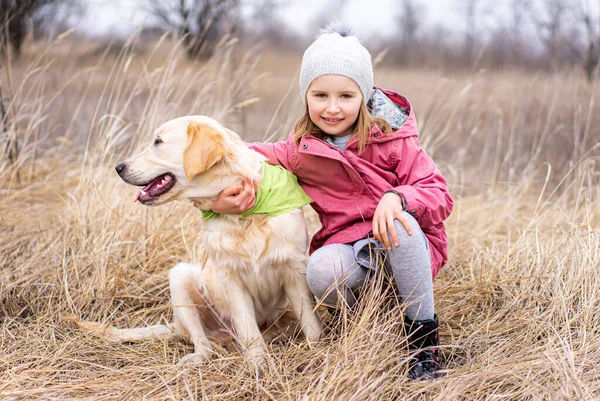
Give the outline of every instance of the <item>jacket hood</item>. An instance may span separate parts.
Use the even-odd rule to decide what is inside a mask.
[[[395,92],[377,87],[374,87],[371,97],[368,102],[368,107],[372,115],[384,119],[391,125],[393,132],[385,136],[377,126],[373,126],[369,135],[369,142],[375,143],[382,142],[399,138],[405,138],[418,135],[416,120],[410,102],[403,96]]]

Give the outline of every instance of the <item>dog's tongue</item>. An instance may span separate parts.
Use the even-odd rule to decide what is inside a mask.
[[[167,190],[173,185],[173,177],[167,174],[165,174],[156,178],[152,181],[145,187],[141,189],[136,198],[134,202],[141,201],[143,202],[151,200],[165,192],[165,188],[169,188]]]
[[[145,187],[141,189],[136,198],[134,202],[134,203],[140,200],[142,201],[146,201],[151,199],[152,198],[152,194],[151,193],[152,187],[157,186],[160,181],[160,177],[151,182]]]

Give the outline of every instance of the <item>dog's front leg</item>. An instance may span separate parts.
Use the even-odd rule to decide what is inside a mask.
[[[201,362],[209,356],[213,351],[212,346],[206,335],[199,311],[190,292],[191,291],[199,291],[202,287],[202,267],[196,264],[184,263],[180,263],[170,270],[169,275],[170,289],[173,308],[173,324],[177,330],[181,325],[181,329],[176,331],[188,332],[189,336],[189,340],[194,344],[194,353],[185,356],[179,363],[196,362]]]
[[[285,281],[284,288],[292,308],[295,313],[297,318],[301,325],[302,330],[310,345],[319,339],[322,327],[321,322],[316,312],[313,300],[313,296],[309,289],[304,275],[296,274]]]
[[[245,352],[246,359],[251,362],[259,364],[265,353],[266,346],[257,323],[254,305],[254,301],[246,289],[238,283],[233,276],[222,277],[222,282],[225,288],[227,296],[227,301],[230,311],[231,320],[235,329],[240,344]]]

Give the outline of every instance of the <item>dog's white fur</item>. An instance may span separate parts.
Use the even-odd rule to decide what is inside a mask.
[[[204,263],[179,263],[169,272],[170,290],[173,307],[173,322],[170,326],[162,325],[130,329],[122,329],[90,324],[80,325],[107,338],[120,341],[136,341],[148,338],[164,338],[181,337],[194,343],[194,354],[186,356],[183,360],[202,360],[212,353],[211,337],[219,338],[232,327],[248,359],[260,358],[265,352],[265,341],[260,330],[269,329],[265,337],[275,335],[284,319],[283,315],[291,309],[309,343],[319,338],[321,326],[305,276],[305,254],[308,242],[305,220],[301,208],[278,216],[253,215],[243,218],[238,215],[223,215],[203,222],[201,232],[202,244],[206,252]],[[144,151],[117,165],[117,170],[124,181],[132,185],[143,186],[167,172],[176,178],[176,183],[168,192],[151,199],[139,198],[147,204],[157,205],[176,200],[190,200],[202,209],[209,209],[212,201],[223,189],[237,185],[247,178],[259,185],[263,157],[246,146],[237,135],[206,116],[188,116],[169,121],[157,129],[153,143]]]

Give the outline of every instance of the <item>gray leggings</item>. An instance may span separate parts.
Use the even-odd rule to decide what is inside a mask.
[[[382,252],[387,252],[385,266],[393,275],[399,294],[405,305],[407,317],[412,320],[434,319],[434,303],[430,253],[427,240],[415,219],[410,214],[403,212],[405,217],[409,220],[413,233],[410,237],[400,222],[395,219],[395,226],[399,242],[399,247],[392,246],[392,250]],[[322,302],[329,305],[337,305],[345,303],[352,306],[356,301],[353,291],[364,285],[371,270],[378,268],[375,266],[365,267],[358,263],[355,254],[355,247],[349,244],[329,244],[315,251],[308,260],[306,276],[309,287],[314,295]]]

